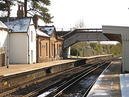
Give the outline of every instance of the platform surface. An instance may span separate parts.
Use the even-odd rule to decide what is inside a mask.
[[[2,67],[0,67],[0,76],[7,76],[20,73],[34,70],[42,68],[50,67],[61,64],[72,62],[74,62],[81,59],[88,59],[98,57],[107,56],[105,55],[95,55],[97,56],[84,57],[80,58],[76,58],[63,60],[58,60],[46,62],[33,64],[10,64],[8,69],[6,66]],[[111,54],[106,54],[109,55]]]
[[[125,74],[120,74],[120,75],[121,89],[122,97],[129,97],[129,73]]]
[[[6,66],[2,67],[0,67],[0,76],[6,76],[20,73],[34,70],[42,68],[50,67],[61,64],[66,63],[77,61],[76,59],[70,59],[66,60],[59,60],[47,62],[32,64],[10,64],[8,69]]]
[[[112,61],[109,67],[107,67],[107,68],[100,76],[97,80],[95,84],[92,88],[87,96],[88,97],[122,97],[121,94],[121,84],[120,80],[121,68],[121,61],[120,59],[118,60]],[[127,96],[122,96],[125,97],[129,97],[129,95]],[[129,81],[128,82],[129,84]]]

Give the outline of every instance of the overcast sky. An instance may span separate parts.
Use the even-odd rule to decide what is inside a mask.
[[[53,22],[54,20],[54,25],[58,28],[71,28],[75,26],[79,21],[84,21],[86,27],[94,28],[95,27],[99,28],[103,25],[114,25],[125,26],[129,26],[129,9],[128,11],[129,5],[129,0],[51,0],[51,6],[49,8],[51,13],[54,17]]]

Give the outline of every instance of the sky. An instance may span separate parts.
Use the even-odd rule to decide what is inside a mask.
[[[125,26],[129,26],[129,0],[49,0],[51,1],[51,5],[48,7],[50,11],[49,11],[54,18],[52,19],[53,23],[52,25],[55,25],[57,29],[69,29],[75,27],[75,25],[79,24],[80,21],[83,21],[85,29],[86,28],[101,28],[103,24],[104,25],[108,25]],[[17,12],[15,7],[13,7],[12,14],[12,16],[16,15],[16,11]],[[41,24],[43,24],[42,22]]]
[[[72,28],[82,20],[85,25],[85,27],[90,28],[101,28],[103,24],[104,25],[108,25],[125,26],[129,26],[129,0],[51,0],[51,6],[49,7],[50,13],[54,16],[53,21],[54,22],[53,25],[55,25],[57,29],[65,28],[67,29]]]
[[[86,28],[102,28],[102,25],[106,25],[123,26],[129,26],[129,0],[50,0],[51,2],[51,6],[48,7],[52,16],[54,16],[53,20],[52,18],[53,24],[49,24],[55,26],[57,30],[68,30],[71,28],[75,27],[75,25],[79,24],[80,21],[83,21],[85,29]],[[16,15],[16,11],[17,12],[15,9],[17,8],[12,8],[12,16]],[[44,25],[45,24],[40,21],[40,25]]]

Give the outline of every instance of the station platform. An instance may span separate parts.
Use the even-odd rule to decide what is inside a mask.
[[[0,67],[0,76],[7,76],[16,74],[30,71],[38,69],[50,67],[55,66],[61,64],[63,64],[77,61],[77,59],[69,59],[65,60],[58,60],[47,62],[32,64],[10,64],[8,69],[5,65],[4,67]]]
[[[34,64],[10,64],[8,69],[5,65],[5,67],[0,67],[0,97],[9,97],[6,95],[12,95],[10,94],[20,90],[21,89],[27,89],[27,87],[29,87],[33,86],[38,89],[38,88],[37,84],[46,83],[44,84],[43,84],[43,88],[48,87],[48,86],[61,80],[67,75],[71,74],[70,70],[75,68],[76,67],[86,64],[90,64],[92,63],[97,64],[97,62],[100,63],[100,62],[112,59],[112,56],[110,55],[101,55],[99,56],[95,56],[82,58],[62,60],[58,60],[49,62],[38,63]],[[31,89],[33,89],[32,87]]]
[[[60,64],[65,64],[77,61],[83,59],[89,59],[97,57],[102,57],[107,55],[99,55],[95,56],[86,57],[78,58],[74,58],[63,60],[58,60],[46,62],[33,64],[10,64],[8,69],[6,66],[2,67],[0,67],[0,76],[7,76],[17,74],[26,72],[39,69],[50,67],[56,66]],[[109,53],[108,55],[110,55]]]
[[[111,63],[103,72],[99,77],[92,88],[91,89],[87,96],[88,97],[129,97],[129,78],[129,74],[125,75],[127,74],[121,74],[121,59],[117,59],[119,60],[115,60],[111,62]],[[128,92],[128,95],[125,94],[127,94]]]

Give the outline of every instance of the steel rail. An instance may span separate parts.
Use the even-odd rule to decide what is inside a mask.
[[[36,97],[34,96],[38,95],[39,92],[45,89],[44,87],[37,89],[33,91],[28,94],[24,95],[24,97]],[[71,71],[74,70],[81,68],[84,66],[86,66],[86,64],[84,65],[82,65],[71,69],[66,71],[62,71],[65,72],[66,72],[66,73]],[[58,82],[51,84],[47,87],[46,88],[53,86],[55,84],[60,83]],[[91,67],[93,66],[89,66],[87,67],[85,67],[87,68],[81,71],[81,72]],[[48,97],[49,97],[49,96],[48,95]]]
[[[65,87],[73,81],[80,77],[80,76],[84,75],[85,73],[89,71],[86,71],[84,72],[84,69],[82,73],[73,77],[70,79],[64,82],[62,82],[62,84],[58,86],[57,87],[56,89],[54,89],[54,91],[53,91],[44,97],[52,97],[52,95],[55,95],[56,93],[54,93],[60,91],[60,88],[63,88]],[[89,66],[85,70],[88,70],[94,66]],[[95,66],[95,65],[94,65]]]
[[[57,97],[63,93],[63,91],[67,89],[71,86],[79,81],[85,77],[89,74],[93,72],[95,70],[99,68],[104,65],[106,64],[105,63],[101,64],[100,66],[98,66],[86,73],[82,76],[67,86],[60,91],[52,97]]]
[[[65,87],[72,82],[78,78],[83,75],[87,72],[89,71],[85,71],[89,69],[89,68],[93,68],[93,66],[98,66],[96,65],[106,62],[104,61],[102,62],[97,63],[99,64],[95,64],[91,66],[91,65],[85,68],[84,70],[79,73],[82,73],[78,75],[78,73],[76,74],[74,74],[74,76],[69,78],[69,80],[67,77],[67,80],[62,82],[63,83],[58,86],[56,86],[56,89],[55,87],[54,90],[50,92],[50,93],[45,96],[46,97],[53,97],[53,95],[54,95],[63,88]],[[87,65],[83,65],[81,67],[85,66]],[[49,88],[52,89],[53,89],[53,88]],[[70,78],[71,78],[71,79],[70,80]],[[49,92],[49,89],[48,90]],[[45,92],[44,91],[44,93],[45,93]]]
[[[86,97],[92,87],[95,83],[98,78],[96,80],[92,82],[90,86],[86,91],[82,97]],[[101,74],[108,68],[109,68],[111,64],[109,64]]]

